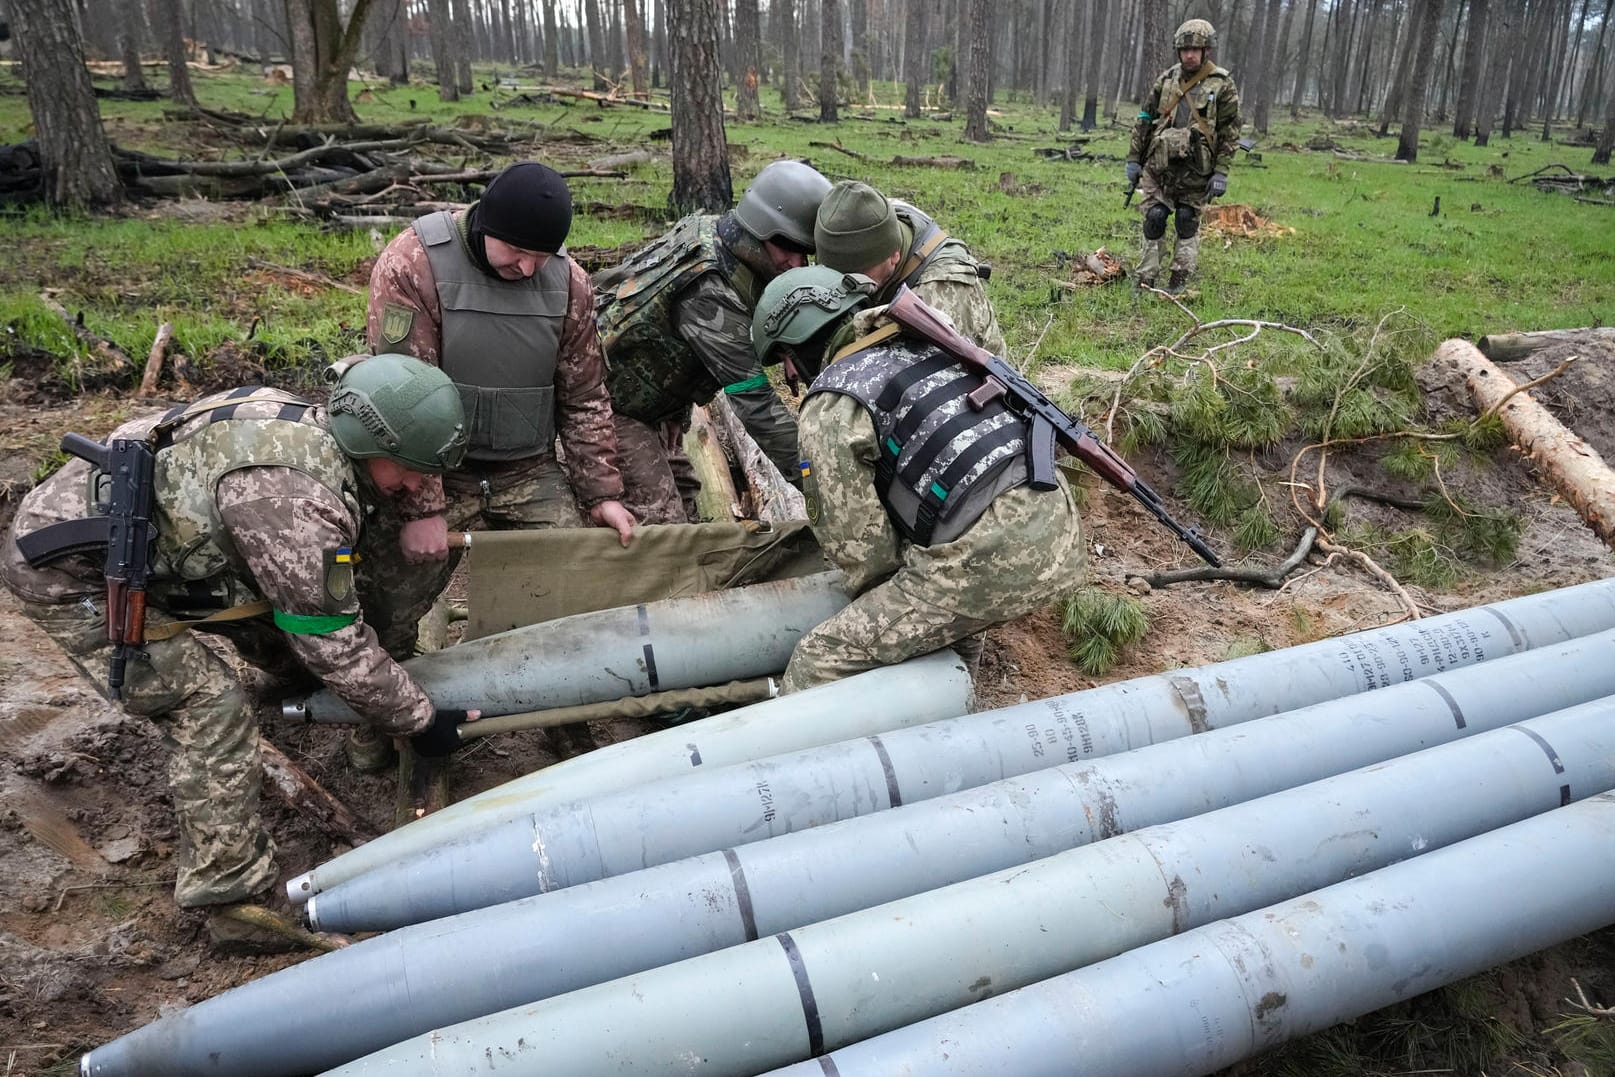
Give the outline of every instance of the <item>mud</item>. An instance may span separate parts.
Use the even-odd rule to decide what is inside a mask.
[[[158,726],[113,709],[19,613],[9,596],[0,595],[0,940],[0,1057],[7,1073],[69,1073],[76,1054],[158,1017],[295,961],[295,957],[222,957],[209,952],[202,915],[176,908],[171,897],[176,835],[166,785],[166,753]],[[1356,570],[1313,563],[1280,592],[1210,582],[1137,592],[1153,627],[1104,680],[1123,679],[1372,627],[1406,616],[1399,600]],[[1511,503],[1527,521],[1514,563],[1472,575],[1453,593],[1412,592],[1423,610],[1447,610],[1611,575],[1615,558],[1505,450],[1494,467],[1451,477],[1456,485],[1489,504]],[[1506,967],[1483,980],[1487,1017],[1514,1031],[1518,1041],[1492,1073],[1579,1073],[1544,1030],[1563,1019],[1574,976],[1595,1000],[1615,1001],[1610,931]],[[0,388],[2,517],[66,429],[101,435],[130,414],[130,403],[108,393],[72,397],[49,381],[48,364],[30,367],[14,358],[14,376]],[[980,678],[980,705],[990,707],[1081,689],[1097,683],[1070,664],[1054,613],[1041,612],[991,632]],[[1095,582],[1115,590],[1149,569],[1187,564],[1186,553],[1133,504],[1106,491],[1090,489],[1083,514]],[[291,724],[265,705],[262,731],[297,764],[378,830],[391,828],[395,811],[395,780],[352,772],[341,749],[342,730]],[[1542,397],[1607,457],[1615,446],[1609,355],[1584,362]],[[485,739],[455,759],[453,795],[467,796],[556,759],[549,740],[532,732]],[[264,809],[286,875],[303,870],[344,847],[266,791]],[[1432,375],[1427,386],[1432,413],[1468,411],[1459,391]],[[600,742],[628,737],[652,726],[627,722],[594,727]],[[250,370],[251,359],[214,365],[222,382]],[[1242,1075],[1282,1072],[1260,1059],[1237,1069]],[[1546,353],[1531,361],[1538,374],[1560,361]]]

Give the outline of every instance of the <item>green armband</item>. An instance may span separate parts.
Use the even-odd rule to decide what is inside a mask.
[[[1141,110],[1137,118],[1144,121],[1153,121],[1154,117],[1150,112]]]
[[[749,379],[725,386],[723,390],[724,394],[735,394],[752,390],[768,387],[770,383],[766,375],[759,374]]]
[[[330,615],[300,615],[274,610],[272,614],[273,621],[278,628],[290,634],[311,635],[324,635],[333,633],[358,621],[358,613]]]

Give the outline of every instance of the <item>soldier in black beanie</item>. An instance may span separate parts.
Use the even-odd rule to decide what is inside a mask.
[[[371,351],[405,353],[444,369],[460,392],[470,430],[470,446],[462,469],[431,480],[403,505],[402,542],[405,559],[425,567],[375,589],[393,599],[393,609],[370,619],[389,652],[405,658],[413,650],[416,626],[456,565],[461,551],[448,549],[447,531],[582,526],[581,510],[596,525],[615,528],[626,547],[636,521],[622,503],[623,489],[602,351],[594,320],[594,294],[587,273],[567,256],[564,246],[572,218],[572,194],[560,173],[536,161],[511,164],[487,184],[482,199],[464,211],[441,211],[423,216],[390,243],[373,269],[366,327]],[[562,754],[575,754],[578,747],[562,733],[552,737]],[[360,746],[349,752],[356,766],[374,763]],[[554,450],[558,434],[569,465],[563,473]]]

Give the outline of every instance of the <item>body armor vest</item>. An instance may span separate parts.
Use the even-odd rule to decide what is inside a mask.
[[[966,398],[982,381],[937,347],[898,341],[876,345],[833,363],[814,382],[807,395],[833,391],[856,399],[872,417],[879,447],[875,489],[892,520],[907,540],[922,547],[948,542],[964,533],[985,511],[999,492],[1026,484],[1026,423],[996,399],[977,412]]]
[[[1163,112],[1155,117],[1145,165],[1153,171],[1163,175],[1173,170],[1187,171],[1195,175],[1209,175],[1214,167],[1216,148],[1216,98],[1228,81],[1228,71],[1208,62],[1208,69],[1202,77],[1185,76],[1180,66],[1175,66],[1161,79],[1159,106]]]
[[[650,424],[681,415],[690,403],[708,401],[721,387],[701,359],[676,330],[675,306],[679,296],[705,274],[718,273],[748,308],[754,310],[761,291],[754,273],[734,256],[718,238],[718,216],[694,215],[682,219],[666,235],[619,266],[595,275],[597,319],[608,359],[607,385],[614,412]]]
[[[900,286],[905,285],[916,291],[921,283],[933,280],[955,280],[967,283],[983,279],[982,265],[970,252],[962,241],[945,233],[933,219],[909,204],[894,200],[893,207],[899,221],[913,236],[913,241],[894,272],[872,300],[871,305],[879,305],[889,302]]]
[[[512,282],[488,274],[475,263],[452,213],[441,210],[418,219],[413,226],[422,243],[435,278],[442,319],[441,366],[455,384],[465,409],[469,436],[468,460],[494,461],[524,459],[552,451],[555,434],[554,381],[561,335],[569,301],[570,261],[563,252],[554,255],[531,278]]]
[[[154,595],[174,594],[173,606],[228,606],[259,597],[251,581],[242,574],[217,514],[216,493],[219,483],[226,475],[245,468],[269,466],[290,468],[314,479],[342,501],[357,520],[363,519],[353,464],[325,428],[299,421],[313,405],[277,390],[250,387],[222,407],[219,401],[174,411],[155,430],[160,438],[154,473],[156,552],[149,591]],[[182,418],[180,435],[166,445],[165,423]],[[212,599],[200,602],[200,590],[211,592]]]

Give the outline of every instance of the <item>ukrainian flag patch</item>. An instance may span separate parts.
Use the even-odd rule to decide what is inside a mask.
[[[333,561],[337,564],[351,564],[353,560],[352,550],[351,547],[338,547],[333,552]]]
[[[811,467],[810,462],[806,460],[799,461],[799,469],[800,477],[806,479],[811,473]]]

